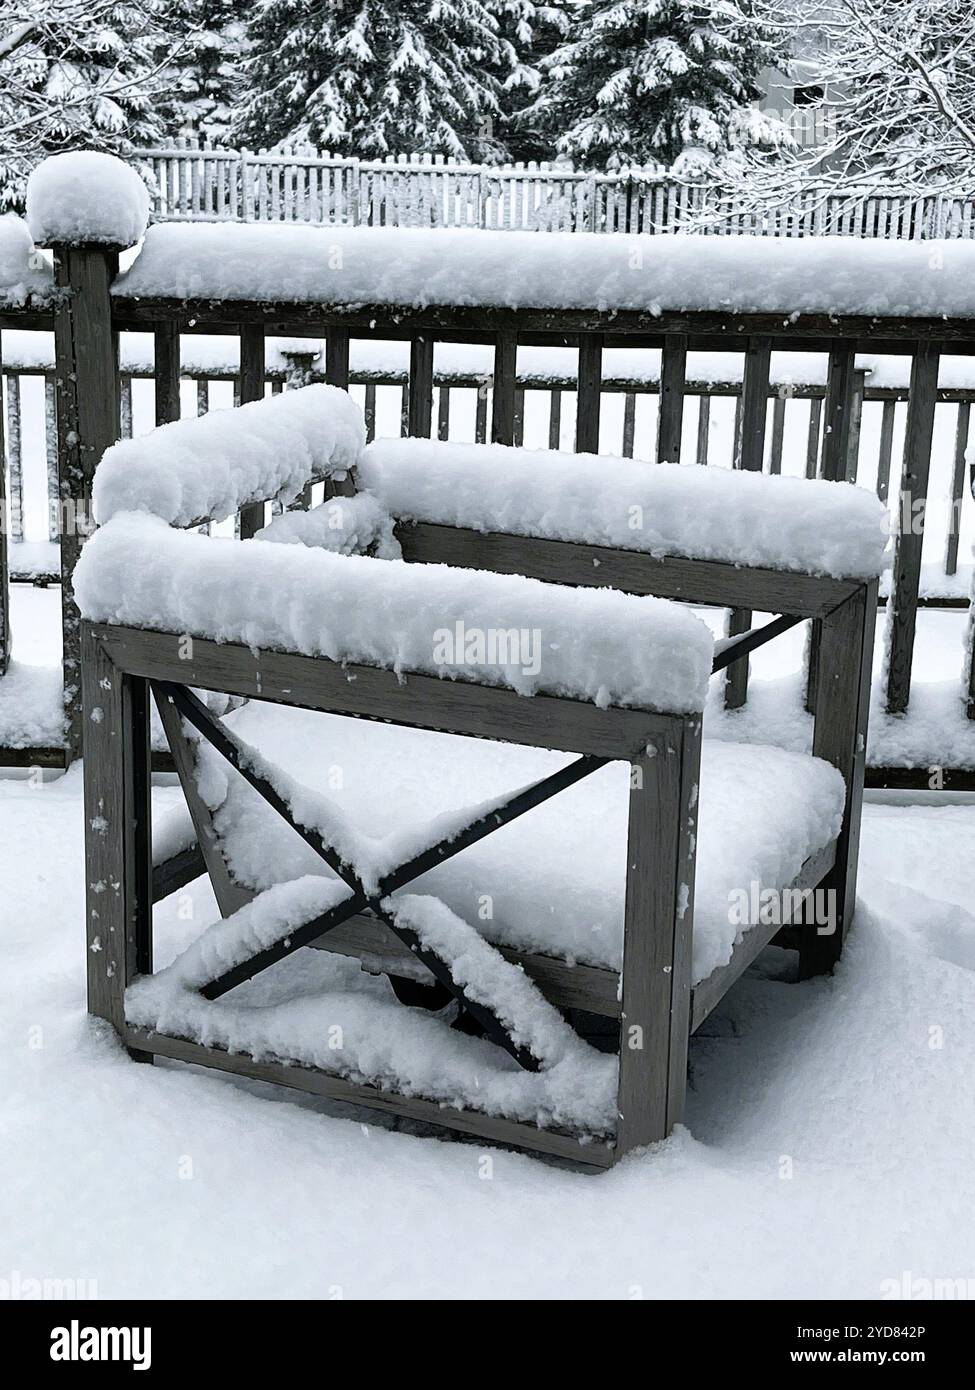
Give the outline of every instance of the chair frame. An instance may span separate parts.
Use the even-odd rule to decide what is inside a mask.
[[[578,585],[610,585],[627,591],[782,614],[765,628],[738,636],[723,648],[714,669],[724,669],[795,621],[812,618],[820,635],[813,752],[836,766],[847,780],[843,825],[837,839],[807,861],[790,888],[830,890],[835,896],[835,931],[821,936],[814,925],[752,927],[735,948],[731,962],[691,988],[695,825],[702,717],[613,708],[546,696],[526,699],[507,689],[338,664],[289,652],[260,652],[195,636],[187,656],[186,635],[83,622],[89,1012],[111,1024],[136,1060],[170,1057],[419,1120],[484,1140],[570,1159],[588,1168],[609,1168],[629,1151],[664,1138],[683,1117],[689,1037],[769,941],[798,948],[802,977],[828,971],[838,958],[853,913],[877,581],[825,579],[509,535],[488,535],[445,526],[400,526],[405,558],[415,562],[444,562]],[[180,725],[186,717],[233,762],[233,737],[186,692],[188,686],[324,712],[576,753],[578,777],[614,759],[631,765],[622,973],[498,947],[502,955],[520,965],[557,1007],[601,1014],[620,1028],[618,1122],[616,1135],[603,1141],[384,1091],[306,1066],[258,1060],[127,1024],[123,1000],[128,983],[152,970],[152,904],[207,870],[224,916],[253,896],[228,874],[193,779],[192,755]],[[201,846],[154,868],[151,847],[149,713],[153,686]],[[370,902],[299,943],[359,958],[391,975],[415,976],[416,949]],[[480,1019],[491,1037],[506,1045],[491,1019]],[[531,805],[562,789],[543,787]]]

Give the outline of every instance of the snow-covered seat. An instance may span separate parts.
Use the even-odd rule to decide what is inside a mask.
[[[488,939],[511,949],[618,972],[622,963],[627,832],[626,765],[614,762],[518,821],[427,873],[407,890],[434,894]],[[316,803],[324,826],[330,807],[339,807],[359,835],[377,842],[377,851],[386,863],[403,857],[418,803],[436,821],[463,820],[465,807],[489,804],[512,788],[529,784],[565,765],[564,754],[390,726],[377,727],[304,712],[249,704],[227,717],[227,726],[305,789],[306,815]],[[792,884],[806,863],[835,842],[842,818],[845,786],[838,771],[820,759],[770,746],[704,739],[702,760],[694,914],[692,984],[696,986],[729,961],[771,894]],[[313,851],[203,742],[198,753],[220,843],[236,881],[257,892],[310,873],[330,873]],[[181,807],[160,830],[160,844],[185,843],[192,838],[188,813]]]

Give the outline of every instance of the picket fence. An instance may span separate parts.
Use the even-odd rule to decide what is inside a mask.
[[[151,175],[155,219],[189,221],[261,221],[327,224],[642,233],[665,233],[691,229],[710,233],[785,236],[832,235],[904,239],[972,237],[975,233],[975,207],[969,202],[939,194],[920,197],[808,186],[788,205],[757,212],[710,186],[667,179],[640,170],[617,174],[597,174],[541,163],[495,166],[454,163],[428,153],[369,161],[306,148],[289,148],[267,153],[223,149],[180,136],[171,146],[134,150],[130,159]]]

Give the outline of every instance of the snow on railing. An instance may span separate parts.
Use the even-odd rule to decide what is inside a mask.
[[[214,147],[183,136],[170,145],[136,150],[130,157],[152,176],[154,219],[189,221],[280,221],[318,224],[474,227],[500,229],[665,233],[689,228],[711,233],[784,236],[843,235],[894,240],[975,236],[975,210],[970,202],[937,193],[920,198],[811,184],[791,204],[760,213],[711,187],[662,177],[643,169],[607,175],[536,162],[492,166],[462,163],[425,153],[368,161],[301,146],[260,153]]]

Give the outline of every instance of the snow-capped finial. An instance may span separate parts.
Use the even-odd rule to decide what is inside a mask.
[[[150,208],[149,195],[144,183],[133,169],[115,156],[93,151],[78,151],[49,156],[31,173],[27,187],[26,208],[29,230],[36,244],[45,246],[100,244],[124,249],[135,245],[147,230]]]

